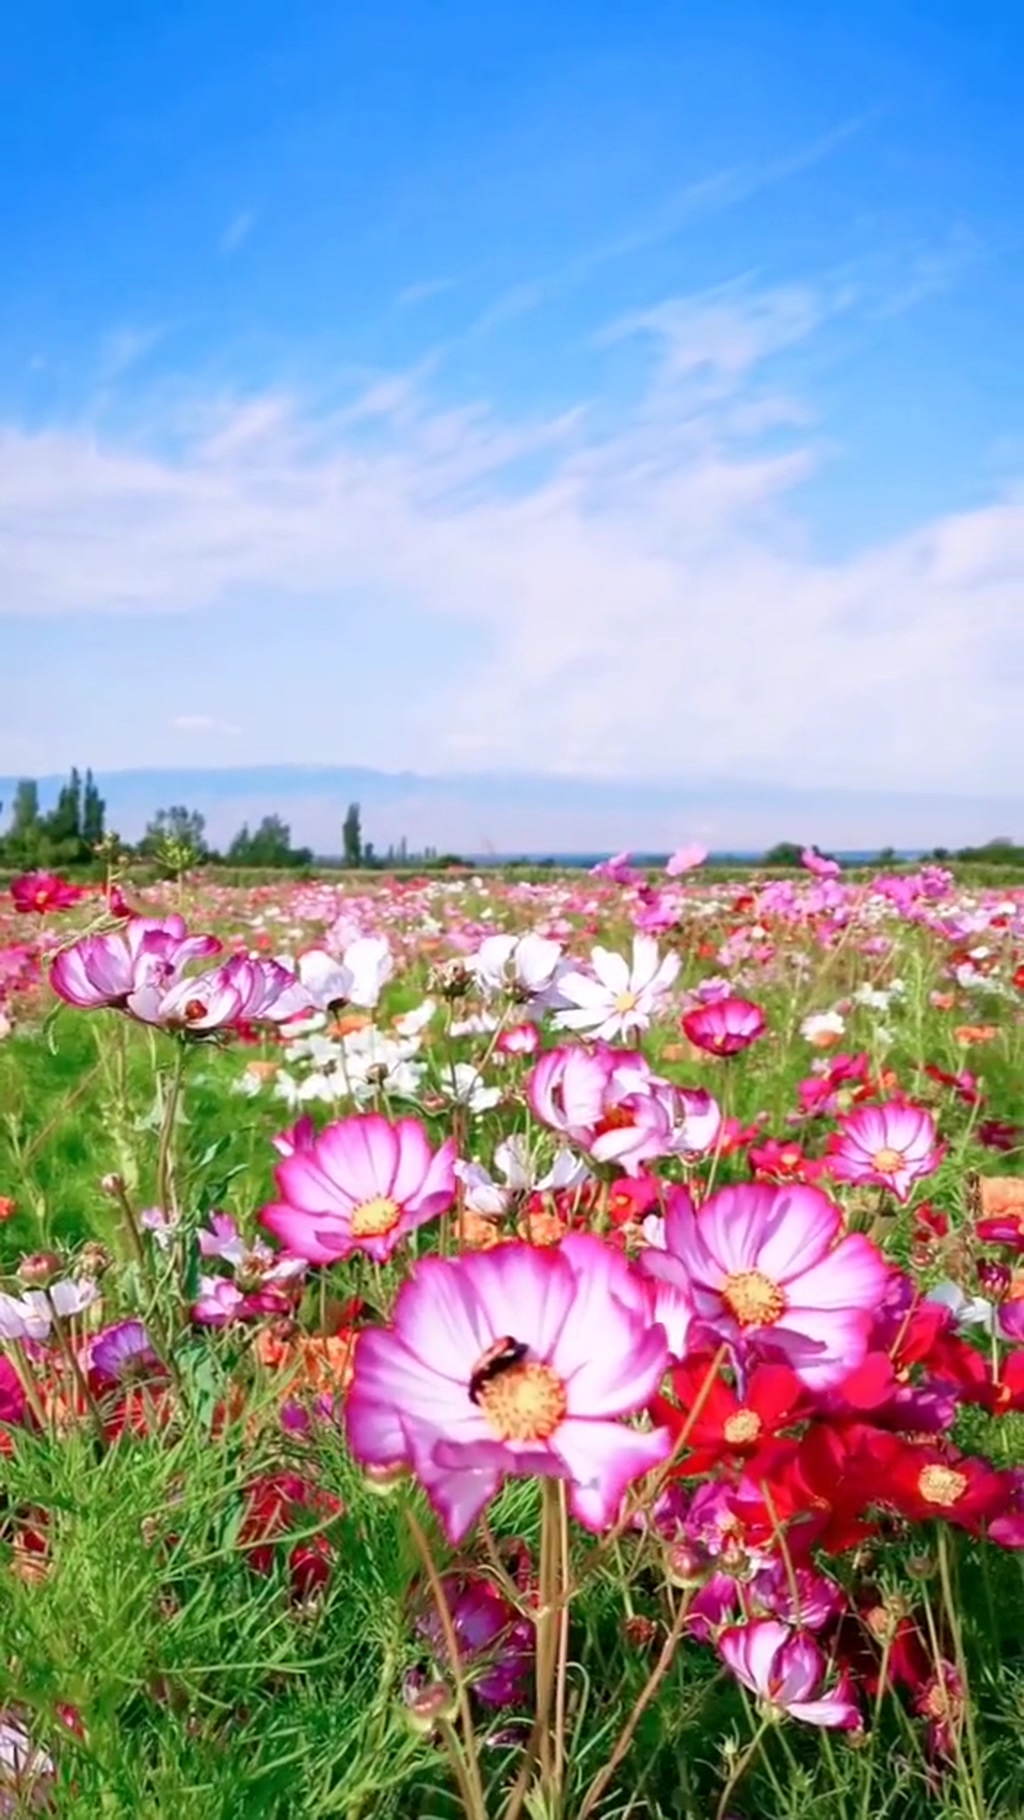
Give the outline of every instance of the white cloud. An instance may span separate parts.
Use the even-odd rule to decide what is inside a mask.
[[[233,736],[239,734],[241,730],[238,726],[208,715],[200,714],[186,714],[173,717],[169,725],[176,731],[195,734],[208,733]]]
[[[934,520],[835,562],[816,555],[799,488],[824,459],[804,403],[769,384],[773,358],[815,332],[843,298],[828,287],[796,286],[677,301],[633,319],[653,353],[650,379],[627,408],[597,403],[554,417],[514,420],[484,406],[444,409],[427,370],[374,383],[359,409],[319,410],[284,394],[213,404],[162,424],[162,440],[101,440],[74,425],[37,432],[0,426],[0,615],[204,613],[204,642],[216,637],[212,608],[250,592],[267,601],[372,599],[374,613],[393,615],[396,640],[418,616],[451,653],[451,692],[403,703],[393,761],[421,768],[501,766],[639,776],[749,775],[765,781],[884,787],[1011,790],[1020,765],[1019,688],[1024,657],[1024,491],[1010,485],[981,508]],[[224,731],[202,716],[181,716],[181,732]],[[364,682],[388,700],[386,676]]]

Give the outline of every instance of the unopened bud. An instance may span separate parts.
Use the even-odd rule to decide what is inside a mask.
[[[126,1191],[126,1185],[123,1177],[114,1171],[101,1177],[99,1186],[103,1193],[114,1199],[120,1199]]]
[[[29,1287],[44,1287],[61,1273],[62,1267],[61,1260],[53,1252],[41,1252],[23,1257],[17,1267],[17,1275],[20,1281]]]
[[[697,1543],[683,1542],[670,1547],[667,1552],[666,1564],[669,1579],[674,1585],[684,1588],[699,1585],[707,1576],[711,1562],[706,1551]]]
[[[643,1614],[635,1614],[627,1619],[624,1630],[627,1641],[635,1648],[642,1650],[649,1648],[657,1637],[659,1628],[655,1620]]]
[[[432,1682],[415,1690],[405,1690],[405,1707],[410,1723],[416,1731],[424,1735],[430,1735],[441,1721],[451,1722],[457,1714],[457,1700],[453,1689],[443,1682]]]
[[[403,1463],[389,1466],[367,1465],[363,1468],[365,1484],[370,1491],[383,1496],[388,1495],[402,1483],[406,1477],[408,1471]]]

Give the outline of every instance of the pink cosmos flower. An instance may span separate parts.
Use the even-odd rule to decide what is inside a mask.
[[[83,890],[54,874],[44,871],[35,871],[16,878],[11,884],[10,893],[16,913],[25,914],[44,914],[49,911],[66,909],[78,903],[85,894]]]
[[[590,1234],[572,1234],[557,1247],[539,1248],[516,1242],[448,1259],[425,1257],[399,1291],[391,1327],[363,1329],[356,1340],[353,1381],[344,1412],[353,1455],[367,1467],[412,1469],[435,1506],[452,1543],[462,1539],[506,1477],[558,1477],[569,1482],[572,1513],[588,1528],[598,1532],[614,1518],[629,1483],[665,1460],[672,1444],[666,1430],[628,1427],[620,1419],[644,1409],[662,1380],[668,1357],[664,1331],[650,1322],[648,1295],[623,1256]]]
[[[676,1111],[671,1085],[654,1076],[645,1058],[639,1053],[616,1051],[602,1045],[592,1050],[565,1047],[546,1052],[535,1065],[527,1084],[528,1101],[537,1117],[601,1163],[614,1163],[633,1176],[643,1162],[670,1153]]]
[[[801,854],[801,864],[816,877],[823,879],[832,879],[841,875],[841,867],[837,861],[822,855],[813,848],[805,848]]]
[[[841,1119],[839,1132],[830,1136],[827,1145],[830,1172],[837,1180],[866,1185],[876,1185],[890,1189],[902,1203],[908,1200],[914,1183],[937,1170],[947,1146],[939,1141],[934,1121],[929,1111],[900,1101],[863,1106]]]
[[[682,1029],[689,1040],[698,1048],[720,1056],[731,1056],[743,1050],[765,1032],[766,1025],[763,1013],[755,1003],[736,997],[726,997],[692,1010],[681,1019]]]
[[[707,849],[699,843],[689,843],[673,853],[668,860],[665,867],[666,874],[670,877],[677,877],[701,866],[708,857]]]
[[[303,1115],[294,1126],[272,1138],[271,1142],[280,1155],[287,1158],[299,1151],[312,1149],[316,1142],[316,1129],[309,1115]]]
[[[178,979],[165,990],[159,982],[143,985],[130,996],[126,1009],[141,1022],[195,1035],[204,1035],[242,1023],[259,1021],[286,1022],[309,1005],[304,989],[289,970],[272,960],[235,955],[220,966],[201,974]]]
[[[220,952],[222,944],[212,935],[189,936],[183,918],[173,915],[163,919],[132,918],[120,929],[100,935],[87,935],[55,956],[50,975],[53,990],[66,1002],[82,1009],[112,1007],[132,1012],[135,996],[143,992],[165,991],[178,982],[190,961]]]
[[[564,1028],[590,1032],[603,1041],[645,1030],[660,1008],[681,967],[681,956],[671,952],[662,959],[652,937],[638,933],[633,940],[632,966],[621,955],[596,946],[591,953],[591,972],[567,971],[558,979],[557,990],[571,1008],[557,1012],[556,1021]]]
[[[295,1255],[313,1263],[330,1263],[362,1251],[382,1263],[413,1230],[444,1212],[455,1200],[455,1141],[448,1138],[437,1152],[432,1151],[423,1124],[411,1117],[392,1122],[377,1114],[358,1114],[330,1125],[319,1136],[284,1158],[274,1172],[282,1200],[263,1209],[259,1219]]]
[[[648,1275],[673,1284],[692,1300],[695,1321],[731,1345],[742,1360],[749,1354],[778,1353],[812,1389],[823,1389],[842,1380],[865,1358],[874,1315],[885,1290],[889,1269],[873,1244],[862,1234],[841,1235],[842,1213],[819,1189],[803,1184],[781,1187],[744,1182],[715,1192],[696,1212],[687,1190],[677,1187],[668,1192],[664,1231],[665,1249],[649,1248],[641,1254],[639,1265]]]
[[[719,1653],[738,1680],[752,1692],[765,1707],[807,1723],[830,1728],[857,1729],[863,1722],[849,1681],[845,1676],[833,1691],[821,1693],[827,1668],[825,1655],[812,1637],[794,1631],[787,1625],[771,1618],[727,1628],[718,1638]]]

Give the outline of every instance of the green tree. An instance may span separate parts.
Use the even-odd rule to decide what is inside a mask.
[[[82,809],[82,840],[90,856],[101,846],[105,832],[105,803],[94,781],[91,769],[86,772]]]
[[[349,806],[343,825],[343,862],[346,867],[358,868],[362,862],[363,850],[360,807],[358,803],[354,803]]]
[[[205,818],[200,812],[191,810],[180,804],[169,808],[158,810],[148,825],[138,850],[143,855],[154,855],[171,843],[190,850],[196,860],[203,858],[208,850],[205,835]]]
[[[39,827],[40,819],[38,785],[34,779],[22,779],[17,784],[13,803],[11,832],[16,835],[37,834]]]
[[[782,841],[778,843],[763,855],[761,864],[776,868],[787,868],[800,867],[803,847],[798,843]]]

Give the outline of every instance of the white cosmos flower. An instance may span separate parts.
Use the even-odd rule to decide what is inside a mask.
[[[660,959],[656,942],[649,935],[637,934],[633,941],[632,966],[620,954],[596,946],[591,952],[591,974],[573,970],[562,975],[558,983],[559,993],[573,1008],[557,1012],[556,1023],[565,1028],[586,1031],[599,1040],[609,1041],[647,1028],[660,1008],[680,969],[680,956],[673,952]]]
[[[345,1003],[364,1009],[372,1009],[377,1005],[383,986],[394,972],[394,960],[386,938],[365,936],[348,943],[340,961],[322,949],[314,949],[301,956],[298,963],[300,980],[314,1005],[325,1010]]]
[[[542,1001],[547,1005],[562,1001],[557,992],[559,974],[565,970],[563,951],[559,942],[532,932],[518,936],[511,934],[497,934],[486,938],[468,964],[484,994],[512,993],[521,1002],[539,1007]]]
[[[440,1084],[442,1089],[450,1099],[463,1106],[476,1116],[497,1106],[501,1098],[501,1088],[488,1086],[478,1069],[469,1063],[454,1063],[444,1070]]]

